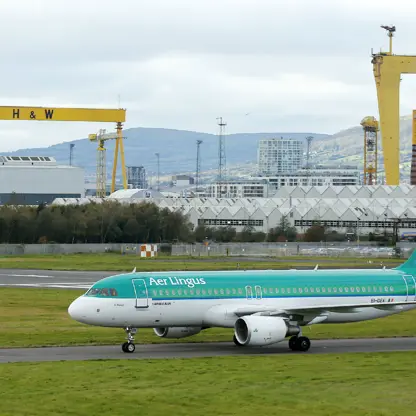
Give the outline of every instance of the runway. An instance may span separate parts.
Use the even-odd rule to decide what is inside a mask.
[[[159,344],[136,344],[136,351],[131,354],[122,353],[120,345],[114,346],[60,347],[5,349],[0,349],[0,363],[19,362],[75,361],[82,360],[115,359],[163,359],[209,357],[240,355],[287,355],[300,354],[304,355],[329,353],[336,354],[364,352],[370,353],[379,352],[408,351],[416,351],[416,337],[412,338],[359,339],[323,340],[312,340],[312,348],[307,353],[292,352],[288,347],[286,342],[267,347],[253,348],[236,347],[233,343],[181,343]]]
[[[117,274],[117,272],[75,271],[35,270],[9,269],[0,269],[0,287],[19,287],[42,288],[76,289],[87,289],[96,282],[102,278]]]

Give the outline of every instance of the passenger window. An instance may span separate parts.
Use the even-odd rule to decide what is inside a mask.
[[[362,292],[366,292],[366,287],[362,287]]]
[[[280,293],[279,292],[279,288],[276,288],[275,291],[276,294]]]
[[[390,288],[390,292],[394,292],[394,289],[391,285]]]
[[[265,287],[263,290],[264,295],[265,294],[267,294],[267,290]]]
[[[337,291],[337,288],[335,287],[334,286],[333,290],[336,294]]]
[[[237,294],[237,292],[235,288],[232,289],[232,294],[235,294],[233,295]]]
[[[163,290],[160,290],[159,292],[160,296],[163,296],[164,293]]]
[[[297,289],[295,287],[293,290],[293,293],[297,293]]]
[[[309,291],[309,290],[306,286],[305,288],[305,293],[308,293]]]
[[[310,289],[311,293],[314,293],[314,288],[312,288]]]
[[[356,291],[359,292],[360,292],[360,287],[356,287]]]
[[[282,293],[283,295],[285,293],[285,289],[283,287],[281,291]]]
[[[187,297],[188,293],[188,292],[185,288],[184,292],[184,296],[185,294]]]
[[[355,292],[355,288],[353,287],[350,288],[351,292]]]
[[[289,287],[287,290],[287,293],[291,293],[291,289]]]
[[[326,293],[326,289],[324,286],[322,289],[323,294],[324,293]]]
[[[226,294],[229,295],[231,293],[229,289],[226,289]]]
[[[191,289],[190,291],[190,295],[193,296],[194,294],[194,290]]]
[[[205,296],[206,292],[203,288],[202,293],[203,296],[204,294]]]
[[[171,293],[173,294],[171,295],[175,295],[176,294],[175,290],[172,289]]]
[[[212,289],[208,289],[208,294],[211,295],[212,295]]]
[[[301,288],[299,288],[299,293],[303,293],[303,289]]]
[[[339,289],[339,292],[343,292],[343,288],[341,286]]]
[[[182,291],[180,288],[178,291],[178,295],[182,295]]]
[[[238,292],[241,296],[243,293],[243,289],[239,288],[238,291]]]
[[[384,289],[385,292],[388,292],[389,290],[387,286],[385,286]]]
[[[269,294],[273,294],[273,288],[269,288]]]
[[[196,295],[199,295],[200,293],[200,289],[196,289]]]
[[[216,289],[214,289],[214,294],[217,295],[218,295],[218,290]]]
[[[329,294],[330,293],[332,292],[332,288],[330,286],[328,289]]]
[[[223,295],[224,295],[224,289],[220,289],[220,294]]]
[[[344,290],[345,292],[349,292],[349,288],[347,287],[345,287]]]
[[[320,293],[320,288],[316,288],[316,292],[319,293]]]
[[[152,292],[153,296],[157,296],[157,290],[152,290]]]

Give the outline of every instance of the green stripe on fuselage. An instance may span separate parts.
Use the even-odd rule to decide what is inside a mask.
[[[317,270],[299,271],[301,270],[275,271],[265,271],[183,272],[132,273],[113,276],[103,279],[96,283],[92,288],[116,288],[118,298],[136,298],[132,283],[132,279],[143,279],[146,283],[149,297],[154,299],[221,298],[246,298],[246,286],[251,286],[254,299],[261,293],[261,298],[319,297],[348,296],[407,296],[407,287],[403,279],[403,273],[396,270]]]

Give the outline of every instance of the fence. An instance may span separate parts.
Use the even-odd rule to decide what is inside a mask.
[[[367,242],[362,244],[352,243],[258,243],[212,243],[208,245],[202,244],[163,244],[158,246],[158,251],[173,256],[187,255],[198,256],[237,256],[264,257],[268,256],[275,257],[296,256],[308,256],[355,257],[359,256],[372,257],[387,257],[393,255],[393,249],[389,247],[379,247],[375,244]],[[141,256],[141,244],[33,244],[29,245],[7,244],[0,244],[0,255],[23,255],[56,254],[97,253],[104,253],[113,252],[128,255],[134,255]],[[406,258],[416,245],[416,244],[402,242],[397,245],[402,248],[402,257]]]

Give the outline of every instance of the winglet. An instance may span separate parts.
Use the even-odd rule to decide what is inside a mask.
[[[132,272],[133,273],[137,272],[136,271],[136,267],[135,267]]]
[[[317,264],[314,269],[315,271],[318,270],[318,264]]]

